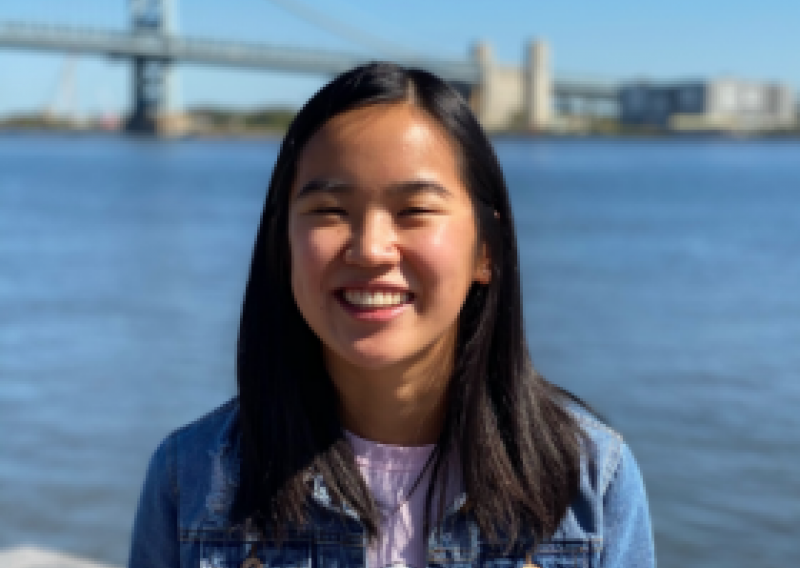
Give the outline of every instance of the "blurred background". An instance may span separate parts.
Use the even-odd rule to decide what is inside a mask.
[[[125,563],[136,502],[149,455],[166,433],[219,405],[235,393],[234,351],[240,305],[257,223],[281,135],[297,108],[331,76],[367,59],[390,59],[431,69],[447,78],[467,99],[492,137],[510,187],[520,242],[528,337],[535,364],[544,375],[590,402],[624,435],[641,464],[650,498],[659,562],[664,565],[781,567],[800,553],[800,380],[800,132],[796,115],[800,75],[790,56],[800,48],[800,4],[787,0],[639,3],[628,0],[605,2],[368,2],[364,0],[240,0],[234,4],[201,0],[30,0],[0,5],[0,549],[31,544],[118,565]]]

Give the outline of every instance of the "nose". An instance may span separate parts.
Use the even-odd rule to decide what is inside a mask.
[[[353,229],[352,235],[345,252],[345,260],[349,263],[364,266],[375,266],[394,263],[398,261],[400,256],[397,246],[397,232],[390,216],[379,212],[375,212],[366,215]]]

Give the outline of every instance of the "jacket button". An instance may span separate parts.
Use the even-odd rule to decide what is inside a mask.
[[[255,542],[251,544],[249,552],[247,557],[242,563],[240,568],[261,568],[262,566],[256,554],[259,546],[259,542]]]
[[[531,561],[531,557],[530,554],[528,554],[522,568],[540,568],[539,566]]]
[[[247,557],[241,565],[241,568],[261,568],[261,564],[258,558],[254,557]]]

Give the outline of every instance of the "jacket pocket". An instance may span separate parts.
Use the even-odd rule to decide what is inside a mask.
[[[198,562],[191,565],[204,568],[311,568],[314,543],[310,535],[296,533],[287,535],[280,545],[273,539],[244,538],[240,535],[233,536],[222,531],[202,531],[202,534],[194,534],[193,547],[197,553]]]
[[[515,551],[507,554],[500,546],[485,546],[481,567],[486,568],[591,568],[597,565],[595,561],[597,545],[593,540],[573,539],[575,540],[554,540],[544,543],[537,548],[529,551]]]
[[[340,531],[317,530],[289,531],[280,546],[274,537],[259,538],[255,535],[245,535],[239,530],[195,530],[182,532],[182,540],[189,550],[190,561],[187,566],[203,568],[308,568],[321,567],[360,568],[364,565],[365,557],[362,535],[356,532]]]

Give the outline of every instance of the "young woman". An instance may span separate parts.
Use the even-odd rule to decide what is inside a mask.
[[[229,568],[271,566],[335,567],[434,566],[649,567],[655,564],[646,498],[637,465],[621,437],[591,417],[571,396],[544,380],[531,366],[524,337],[517,247],[506,186],[492,147],[464,101],[441,80],[427,72],[374,63],[342,74],[317,93],[298,114],[281,145],[257,235],[242,311],[238,349],[238,398],[167,437],[150,463],[135,524],[130,567]]]

